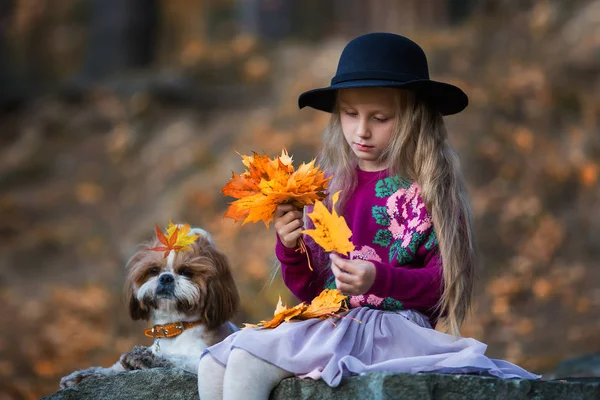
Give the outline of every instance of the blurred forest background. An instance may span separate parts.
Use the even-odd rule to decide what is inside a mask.
[[[330,84],[342,48],[351,37],[371,31],[391,31],[409,36],[425,48],[433,78],[457,84],[471,96],[467,111],[447,118],[451,139],[461,156],[475,213],[479,255],[476,306],[462,333],[488,343],[491,357],[504,358],[539,373],[551,372],[562,359],[600,352],[600,157],[600,0],[573,0],[1,0],[0,5],[0,275],[0,399],[33,399],[57,390],[60,376],[91,365],[109,366],[134,345],[151,343],[142,333],[145,323],[130,321],[121,296],[126,262],[140,242],[151,239],[155,222],[164,228],[170,219],[211,230],[218,246],[230,257],[242,299],[242,309],[234,322],[254,322],[272,315],[279,294],[296,304],[279,278],[268,284],[274,264],[274,232],[260,224],[243,226],[221,218],[230,200],[219,193],[233,171],[243,171],[238,152],[264,151],[272,157],[287,147],[297,163],[315,157],[328,114],[297,108],[297,96],[305,90]]]

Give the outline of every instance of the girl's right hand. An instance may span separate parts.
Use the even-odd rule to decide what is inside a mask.
[[[303,229],[303,212],[298,210],[297,208],[290,204],[282,204],[277,206],[275,213],[274,220],[275,229],[280,240],[285,247],[290,248],[296,248]]]

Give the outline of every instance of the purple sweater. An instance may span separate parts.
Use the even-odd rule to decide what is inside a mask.
[[[350,297],[350,307],[367,307],[385,310],[415,309],[429,316],[433,326],[437,320],[434,309],[442,293],[442,265],[437,242],[431,218],[420,195],[420,188],[416,183],[396,177],[387,177],[386,171],[368,172],[357,169],[357,187],[347,201],[343,214],[353,234],[351,240],[356,249],[350,254],[350,259],[362,259],[372,261],[376,268],[375,282],[366,294]],[[276,254],[281,263],[284,282],[299,300],[309,302],[325,288],[335,288],[335,281],[331,271],[329,256],[305,234],[304,239],[307,245],[313,271],[309,269],[306,255],[294,249],[287,248],[277,239]]]

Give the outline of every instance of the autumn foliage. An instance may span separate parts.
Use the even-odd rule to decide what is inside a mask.
[[[341,318],[338,314],[348,310],[345,304],[346,296],[336,289],[325,289],[315,298],[308,304],[303,302],[291,308],[284,306],[280,297],[272,319],[267,321],[263,320],[258,324],[245,324],[245,328],[263,328],[270,329],[275,328],[284,322],[288,322],[292,320],[305,320],[313,318],[318,318],[325,319],[330,317],[337,318]]]
[[[325,191],[330,180],[315,164],[315,160],[301,164],[296,171],[292,164],[292,159],[284,148],[281,156],[271,159],[266,155],[262,155],[255,153],[251,156],[241,155],[246,171],[240,175],[233,173],[231,180],[222,190],[222,194],[239,199],[231,203],[225,215],[237,221],[244,220],[242,225],[251,222],[263,221],[267,229],[273,218],[277,205],[287,203],[302,209],[305,205],[311,205],[325,196]]]
[[[0,337],[0,399],[37,399],[56,390],[61,376],[93,365],[110,366],[135,345],[151,345],[143,335],[146,323],[130,320],[121,295],[127,257],[133,254],[138,244],[150,239],[153,221],[166,225],[170,216],[207,229],[230,260],[244,303],[234,322],[270,320],[279,292],[284,303],[296,304],[278,276],[267,286],[273,263],[274,235],[257,225],[241,228],[221,218],[227,207],[220,191],[239,159],[232,149],[248,154],[258,147],[273,156],[286,147],[298,162],[317,152],[330,114],[309,109],[298,110],[298,93],[329,84],[345,41],[324,38],[310,45],[288,40],[268,46],[269,54],[255,52],[243,36],[230,41],[191,41],[191,36],[207,30],[198,18],[208,14],[205,2],[159,2],[170,11],[163,17],[176,44],[165,38],[161,60],[198,66],[202,74],[236,87],[234,94],[211,81],[197,81],[209,104],[178,102],[195,92],[192,85],[184,85],[181,97],[164,96],[163,91],[137,85],[135,93],[110,85],[71,96],[48,94],[32,102],[20,99],[0,117],[0,214],[1,254],[0,321],[7,329]],[[491,7],[476,7],[488,15],[475,15],[457,29],[435,28],[412,33],[397,22],[393,31],[413,38],[425,48],[433,77],[456,84],[470,96],[467,112],[447,118],[449,139],[460,156],[474,213],[474,230],[480,258],[471,316],[461,334],[487,343],[489,357],[505,359],[537,373],[552,372],[559,362],[574,356],[600,352],[600,268],[600,208],[598,202],[600,175],[599,94],[593,76],[598,69],[596,24],[598,2],[588,0],[523,2],[508,0]],[[4,10],[6,33],[3,43],[24,57],[4,57],[8,68],[25,59],[34,64],[14,68],[18,75],[36,71],[50,89],[50,73],[65,78],[80,63],[89,23],[87,14],[68,10],[82,1],[37,2],[14,0]],[[241,76],[266,59],[274,72],[258,93],[246,84],[235,84],[229,70]],[[8,94],[13,84],[10,73],[2,94]],[[140,80],[132,74],[125,87]],[[353,21],[362,33],[364,20]],[[51,59],[52,69],[38,58]],[[78,53],[70,61],[64,51]],[[147,71],[150,83],[154,78],[151,67]],[[19,35],[20,49],[11,39]],[[426,6],[431,2],[405,2]],[[424,25],[410,14],[416,26]],[[203,8],[190,14],[190,7]]]
[[[332,197],[332,209],[331,214],[321,201],[317,201],[312,213],[307,214],[311,219],[315,225],[315,229],[308,230],[304,230],[303,233],[313,238],[313,240],[325,250],[329,252],[333,251],[341,254],[346,255],[354,249],[354,246],[350,240],[352,233],[343,216],[339,216],[334,208],[338,200],[340,192],[338,191]]]
[[[190,227],[188,224],[180,225],[174,225],[171,221],[165,235],[155,223],[155,227],[157,240],[163,245],[161,246],[154,247],[149,250],[164,252],[164,258],[167,258],[171,251],[180,252],[191,250],[190,246],[198,237],[198,235],[190,234]]]

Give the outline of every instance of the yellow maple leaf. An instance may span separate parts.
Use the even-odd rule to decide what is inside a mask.
[[[250,156],[242,155],[242,164],[248,169],[240,175],[233,173],[231,179],[222,189],[222,194],[238,199],[230,204],[224,216],[239,221],[243,219],[243,223],[263,221],[267,228],[273,219],[276,207],[280,204],[291,204],[300,209],[307,205],[311,205],[323,198],[331,177],[326,177],[324,172],[315,165],[315,160],[301,164],[298,170],[294,170],[291,157],[284,148],[281,155],[271,160],[268,156],[255,153]]]
[[[316,202],[312,213],[307,214],[311,219],[315,225],[315,229],[305,230],[302,233],[312,237],[314,241],[326,251],[334,251],[340,254],[346,255],[354,249],[354,244],[349,240],[352,234],[343,216],[339,216],[335,210],[335,205],[339,199],[339,191],[332,196],[332,212],[330,213],[320,200]]]
[[[347,308],[344,303],[348,296],[343,295],[338,289],[325,289],[315,298],[312,301],[298,317],[300,319],[321,318],[331,316],[331,314],[341,311],[347,311]]]
[[[191,229],[190,224],[176,225],[169,221],[169,225],[167,229],[167,236],[169,237],[174,234],[175,230],[179,227],[179,233],[175,242],[175,246],[182,246],[178,251],[186,251],[191,250],[190,245],[194,243],[198,236],[197,234],[190,234]]]
[[[159,245],[148,250],[164,252],[164,258],[167,258],[171,251],[175,251],[176,253],[184,251],[191,250],[190,245],[197,239],[198,235],[190,235],[190,226],[186,224],[184,225],[174,225],[171,221],[165,235],[156,224],[155,226],[156,235]]]

